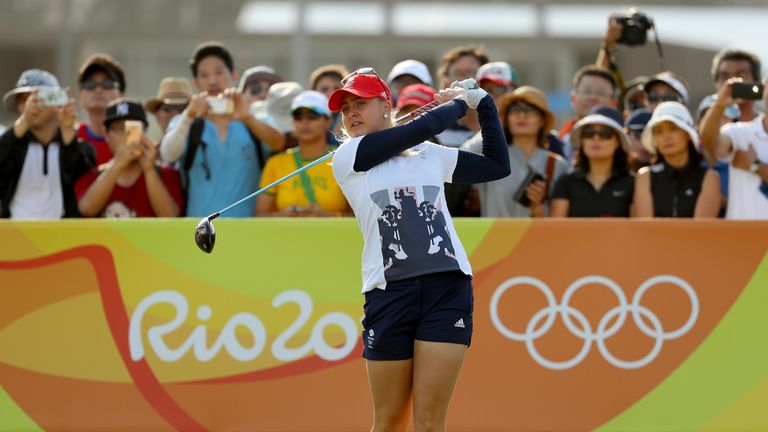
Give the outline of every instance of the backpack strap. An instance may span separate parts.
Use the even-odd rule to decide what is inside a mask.
[[[546,188],[545,186],[546,196],[550,195],[549,194],[550,186],[553,178],[556,159],[556,154],[548,150],[547,154],[546,177]]]
[[[204,126],[204,119],[200,118],[195,118],[192,123],[188,135],[188,147],[182,165],[180,172],[184,181],[184,183],[188,188],[189,177],[188,173],[193,164],[197,148],[206,144],[202,141],[202,137]]]

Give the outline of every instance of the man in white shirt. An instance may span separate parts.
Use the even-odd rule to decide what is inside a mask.
[[[721,87],[716,102],[702,123],[702,140],[705,150],[712,152],[719,160],[730,161],[729,172],[728,202],[726,219],[768,219],[768,118],[762,114],[747,122],[728,123],[720,127],[720,120],[726,107],[736,102],[732,95],[733,84],[742,82],[742,78],[732,78]],[[764,109],[768,106],[768,92],[763,91],[762,98]],[[768,75],[763,79],[763,84],[768,83]]]
[[[3,102],[5,107],[20,114],[13,126],[0,136],[0,217],[18,219],[55,219],[79,216],[73,186],[78,177],[94,165],[95,155],[90,144],[77,140],[75,131],[76,107],[68,89],[64,94],[55,76],[39,69],[31,69],[22,73],[15,88],[4,95]],[[44,90],[49,94],[60,92],[61,97],[41,97]]]

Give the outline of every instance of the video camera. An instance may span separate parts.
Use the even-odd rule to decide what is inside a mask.
[[[643,45],[647,42],[647,31],[654,27],[652,19],[647,15],[632,7],[627,14],[621,15],[616,18],[617,22],[622,25],[622,31],[621,36],[616,43],[630,46]]]

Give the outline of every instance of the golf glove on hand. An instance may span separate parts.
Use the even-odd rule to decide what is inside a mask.
[[[452,88],[461,88],[467,90],[462,94],[456,97],[459,99],[464,100],[470,109],[476,109],[481,100],[487,95],[487,92],[480,87],[475,79],[470,78],[460,81],[454,81],[451,85]]]

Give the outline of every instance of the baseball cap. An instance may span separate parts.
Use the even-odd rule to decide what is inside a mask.
[[[498,85],[505,86],[514,86],[519,80],[516,70],[507,63],[505,62],[491,62],[483,65],[478,69],[476,77],[479,84],[481,84],[485,81],[490,81]]]
[[[283,81],[282,77],[276,73],[275,69],[264,65],[248,68],[242,75],[238,87],[239,92],[243,92],[248,84],[257,80],[262,80],[269,81],[273,83],[278,83]]]
[[[15,88],[5,93],[3,99],[3,103],[6,109],[10,111],[15,112],[17,108],[16,103],[18,96],[25,93],[29,93],[37,87],[60,87],[58,80],[52,73],[39,69],[29,69],[22,72],[16,83]]]
[[[633,111],[626,120],[624,124],[627,129],[635,131],[640,131],[644,130],[652,115],[652,111],[645,109],[638,109]]]
[[[693,120],[687,108],[682,103],[671,101],[667,101],[660,104],[656,107],[647,125],[642,134],[642,145],[652,154],[656,154],[656,146],[653,137],[653,128],[658,124],[665,121],[671,122],[688,134],[691,140],[698,149],[699,145],[699,136],[693,125]]]
[[[683,103],[687,105],[689,100],[689,94],[687,86],[680,78],[669,72],[662,72],[650,78],[644,85],[644,89],[647,93],[654,83],[665,83],[671,87],[681,96]]]
[[[364,98],[373,98],[377,97],[387,101],[391,101],[391,91],[387,85],[378,75],[372,74],[356,74],[345,81],[342,88],[335,91],[331,96],[328,103],[329,109],[333,112],[337,112],[341,110],[342,100],[346,94],[352,94]]]
[[[156,96],[146,101],[144,107],[151,113],[155,113],[163,104],[168,105],[184,105],[188,103],[192,96],[193,91],[190,82],[186,78],[174,77],[166,77],[161,82]]]
[[[424,84],[413,84],[403,88],[398,99],[397,106],[398,109],[411,105],[416,105],[421,106],[434,101],[435,91],[432,87]]]
[[[125,77],[122,67],[114,58],[107,54],[101,53],[97,53],[88,57],[81,67],[78,73],[78,84],[82,84],[94,73],[98,71],[104,72],[107,75],[114,81],[118,83],[119,92],[124,93],[126,88]]]
[[[430,86],[433,84],[431,75],[426,65],[418,60],[409,59],[397,63],[392,69],[387,77],[387,81],[390,85],[397,77],[404,75],[412,75],[421,81],[421,82]]]
[[[142,122],[145,128],[148,126],[147,116],[143,107],[139,101],[124,98],[120,98],[110,102],[107,107],[106,112],[106,116],[104,122],[105,127],[109,127],[110,123],[116,120],[127,119],[138,120]]]
[[[304,91],[298,94],[293,100],[291,104],[291,113],[303,108],[311,110],[315,113],[329,117],[332,115],[328,107],[328,98],[322,93],[310,90],[308,91]]]

